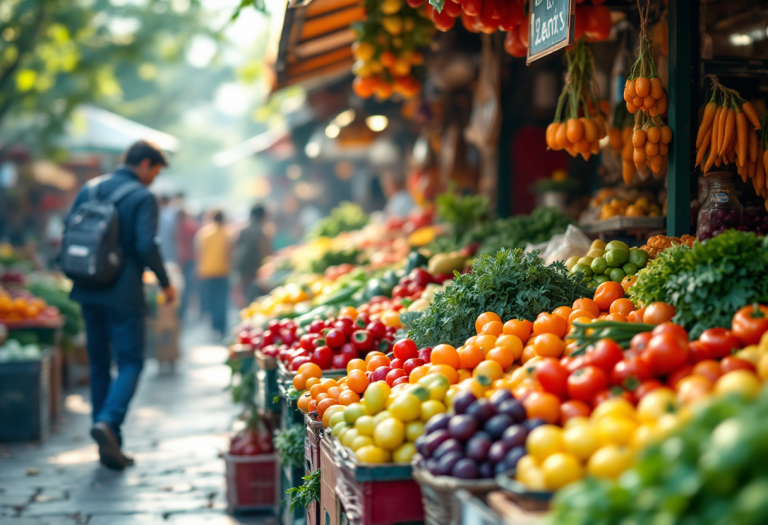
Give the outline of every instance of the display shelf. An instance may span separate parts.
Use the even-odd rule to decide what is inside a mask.
[[[651,231],[665,229],[666,217],[634,217],[618,216],[605,220],[585,220],[580,223],[580,228],[587,234],[595,234],[620,231],[633,230],[644,230]]]

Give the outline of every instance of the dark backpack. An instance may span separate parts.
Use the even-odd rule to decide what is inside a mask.
[[[116,206],[118,202],[131,193],[143,187],[140,182],[129,182],[120,186],[103,200],[98,197],[98,186],[111,177],[105,176],[91,182],[88,186],[88,200],[79,206],[68,220],[61,244],[61,269],[75,284],[88,287],[102,287],[114,282],[123,266],[124,256],[120,243],[119,216]]]

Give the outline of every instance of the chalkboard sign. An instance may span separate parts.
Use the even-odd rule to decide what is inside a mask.
[[[574,25],[573,8],[574,0],[531,0],[529,3],[531,7],[529,18],[529,42],[527,62],[529,65],[533,61],[545,56],[574,42]]]

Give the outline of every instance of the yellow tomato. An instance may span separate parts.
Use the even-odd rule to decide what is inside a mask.
[[[563,440],[564,450],[585,462],[601,445],[600,439],[597,430],[594,425],[586,424],[580,424],[582,425],[572,426],[563,432]]]
[[[644,449],[654,442],[661,438],[660,431],[654,425],[640,425],[635,431],[631,443],[631,447],[636,451]]]
[[[358,435],[363,436],[372,436],[375,428],[375,423],[373,417],[368,415],[365,415],[360,417],[356,420],[354,425],[358,432]]]
[[[374,416],[373,417],[374,425],[378,425],[379,424],[383,421],[392,417],[392,415],[389,411],[385,410],[381,412],[380,412]]]
[[[341,440],[342,445],[346,447],[351,447],[353,440],[358,437],[359,434],[356,428],[351,428],[346,432]]]
[[[633,420],[623,417],[605,416],[596,423],[598,436],[603,445],[613,444],[618,445],[628,445],[631,441],[634,435],[637,425]]]
[[[517,388],[521,382],[525,379],[532,377],[532,372],[529,367],[522,367],[518,368],[512,372],[509,382],[513,389]]]
[[[369,446],[374,444],[370,436],[361,436],[359,435],[353,439],[349,447],[354,451],[356,451],[364,446]]]
[[[751,363],[756,366],[760,358],[763,354],[758,345],[750,345],[739,351],[734,354],[737,358],[743,359]]]
[[[386,402],[391,390],[385,381],[379,381],[373,383],[368,386],[364,394],[363,403],[367,412],[371,415],[377,414],[386,408]]]
[[[720,377],[715,384],[714,391],[716,394],[721,395],[733,393],[737,393],[745,397],[752,398],[757,396],[761,389],[761,385],[757,377],[753,372],[745,370],[733,370]]]
[[[371,445],[367,446],[363,446],[356,451],[356,455],[361,462],[366,463],[372,463],[379,464],[388,462],[390,458],[389,452],[377,446]]]
[[[563,434],[562,429],[554,425],[544,425],[534,429],[528,436],[526,440],[526,449],[529,455],[541,462],[551,455],[560,452],[564,451]]]
[[[420,409],[420,418],[422,422],[426,423],[433,416],[438,414],[445,413],[447,410],[446,406],[440,401],[430,399],[421,404]]]
[[[396,449],[404,442],[405,436],[405,425],[398,419],[392,417],[383,421],[376,426],[373,437],[375,445],[386,450],[392,451]]]
[[[569,429],[578,426],[587,425],[591,425],[592,421],[588,418],[583,416],[576,416],[571,418],[570,418],[565,422],[564,429]]]
[[[400,315],[396,312],[386,312],[381,316],[381,321],[386,327],[402,328],[402,325],[400,321]]]
[[[412,457],[416,454],[416,449],[415,444],[410,442],[406,442],[392,452],[392,458],[393,462],[398,463],[406,463],[410,464]]]
[[[413,442],[419,437],[423,435],[425,426],[424,422],[420,421],[411,421],[406,426],[406,439],[411,442]]]
[[[764,381],[768,380],[768,353],[761,356],[758,362],[757,369],[758,375],[761,380]]]
[[[658,388],[645,395],[638,404],[637,411],[638,420],[642,423],[655,423],[659,418],[665,414],[676,412],[678,406],[676,398],[675,392],[667,388]]]
[[[620,417],[632,420],[636,419],[636,411],[633,405],[623,398],[619,397],[617,398],[612,398],[602,402],[595,408],[591,415],[591,418],[596,421],[601,419],[604,417]]]
[[[628,447],[622,447],[611,444],[598,449],[590,458],[587,465],[587,472],[591,475],[595,477],[607,479],[615,479],[633,465],[634,459],[634,452]]]
[[[403,422],[409,422],[419,419],[421,412],[421,401],[414,395],[405,393],[407,394],[399,394],[387,408],[390,413],[396,418]]]
[[[491,382],[502,378],[504,373],[504,372],[500,364],[494,361],[488,360],[480,362],[473,372],[473,377],[484,376],[491,380]]]
[[[555,453],[547,458],[542,465],[542,472],[544,479],[544,485],[549,490],[557,490],[584,477],[584,470],[578,458],[572,454],[564,453]]]
[[[422,365],[413,369],[409,377],[409,383],[414,384],[418,382],[422,378],[426,376],[429,370],[430,365]]]

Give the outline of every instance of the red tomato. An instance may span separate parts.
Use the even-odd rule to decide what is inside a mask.
[[[403,339],[394,344],[393,350],[395,357],[403,361],[403,362],[413,358],[418,358],[418,348],[415,342],[409,339]]]
[[[523,17],[523,11],[521,2],[518,0],[511,0],[503,1],[504,0],[497,2],[497,9],[499,16],[499,28],[504,31],[511,31],[522,23]]]
[[[610,399],[619,398],[623,398],[634,405],[637,401],[635,394],[620,387],[612,387],[597,394],[594,399],[593,406],[597,407],[601,403]]]
[[[587,404],[581,401],[574,400],[570,400],[560,404],[560,424],[563,425],[570,419],[574,417],[589,417],[591,413],[591,407]]]
[[[601,4],[590,7],[584,34],[589,42],[601,42],[607,40],[610,34],[612,23],[611,15],[609,9]]]
[[[759,343],[762,336],[768,329],[768,306],[755,304],[750,306],[744,307],[737,311],[732,320],[732,330],[743,346],[753,345]]]
[[[724,374],[734,370],[744,370],[755,371],[754,365],[748,361],[734,356],[728,356],[723,359],[720,364],[723,375]]]
[[[588,349],[586,356],[586,360],[589,364],[600,368],[607,373],[611,373],[615,365],[624,358],[624,354],[621,348],[616,342],[611,339],[602,339],[595,344],[592,348]]]
[[[640,352],[644,350],[650,340],[652,336],[652,332],[643,332],[639,333],[632,338],[630,342],[630,348],[635,351]]]
[[[645,395],[655,389],[660,388],[664,386],[659,380],[651,379],[640,384],[634,391],[635,396],[638,401],[642,399]]]
[[[679,335],[672,333],[662,333],[664,334],[654,336],[649,342],[645,350],[642,352],[641,357],[650,367],[654,374],[662,376],[668,375],[682,366],[688,361],[688,345],[680,339]]]
[[[555,395],[562,397],[566,394],[569,371],[554,358],[545,358],[535,365],[534,376],[544,390]]]
[[[709,359],[696,363],[692,371],[692,375],[700,375],[708,379],[714,384],[722,374],[721,364],[719,362]]]
[[[606,388],[608,384],[608,380],[603,370],[597,367],[588,365],[575,371],[568,377],[567,384],[568,395],[572,399],[591,403],[597,394]]]
[[[483,7],[482,0],[463,0],[461,3],[463,13],[471,17],[479,15]]]
[[[658,325],[653,329],[652,334],[654,336],[666,334],[672,334],[678,337],[681,341],[688,342],[689,338],[687,331],[681,326],[677,324],[670,322],[665,322]]]
[[[734,349],[740,349],[740,344],[739,339],[729,330],[722,328],[711,328],[704,331],[698,340],[709,349],[711,359],[721,359],[731,355]]]
[[[620,386],[627,389],[631,390],[638,385],[652,378],[652,371],[646,362],[638,357],[628,357],[619,362],[615,365],[611,375],[611,383],[616,386]]]
[[[585,33],[587,27],[589,14],[586,6],[578,6],[575,11],[574,19],[574,29],[575,41],[578,41]]]
[[[504,47],[507,53],[508,53],[514,57],[521,58],[527,56],[527,47],[521,42],[519,27],[516,27],[509,32],[508,31],[504,41]]]
[[[699,340],[696,340],[689,343],[689,361],[695,364],[701,362],[713,359],[712,357],[709,346]]]
[[[565,357],[561,360],[561,364],[566,367],[569,373],[571,373],[587,364],[586,358],[583,354],[573,357]]]
[[[445,32],[449,31],[453,26],[456,20],[448,14],[448,12],[444,9],[440,12],[437,11],[437,9],[433,9],[430,16],[431,19],[438,30]]]
[[[671,389],[676,389],[677,383],[682,379],[691,375],[693,371],[693,366],[689,364],[685,364],[668,376],[667,380],[667,384]]]

